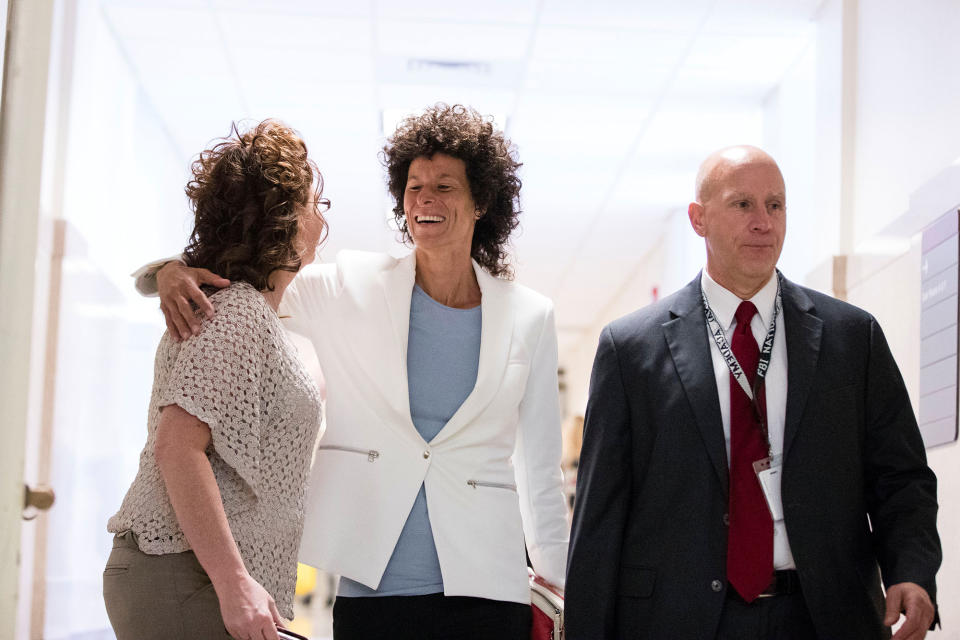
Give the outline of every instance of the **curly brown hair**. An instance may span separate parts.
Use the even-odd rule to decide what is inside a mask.
[[[322,198],[323,178],[316,164],[308,158],[307,147],[295,130],[276,120],[268,119],[241,133],[234,122],[229,134],[214,146],[200,153],[191,166],[193,177],[185,189],[195,215],[194,227],[183,256],[187,266],[205,268],[232,281],[244,281],[259,290],[273,290],[268,278],[274,270],[299,271],[301,263],[295,243],[301,207],[311,204],[319,217],[329,205],[329,200]],[[325,222],[321,241],[327,236]]]
[[[413,243],[404,212],[404,195],[410,165],[414,159],[442,153],[464,161],[472,198],[479,209],[485,212],[476,223],[472,240],[471,256],[492,275],[508,278],[513,276],[508,260],[508,243],[511,233],[519,225],[519,193],[522,183],[516,173],[521,164],[515,157],[515,148],[491,122],[469,107],[438,103],[419,115],[409,117],[402,121],[381,152],[381,159],[388,171],[388,188],[395,201],[393,212],[400,231],[406,243]]]

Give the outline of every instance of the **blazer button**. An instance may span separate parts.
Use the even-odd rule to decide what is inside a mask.
[[[431,454],[429,450],[425,450],[423,453],[423,458],[425,459],[429,459]]]
[[[724,525],[726,526],[730,526],[730,518],[729,513],[724,513],[722,519]]]
[[[722,591],[723,587],[721,581],[717,580],[713,580],[711,583],[711,588],[714,592],[718,592]]]

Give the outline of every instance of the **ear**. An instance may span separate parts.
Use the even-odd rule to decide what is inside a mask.
[[[475,210],[475,219],[478,220],[482,218],[485,214],[487,210],[477,207]]]
[[[688,217],[692,227],[697,234],[702,237],[705,237],[704,215],[705,213],[704,207],[699,203],[695,202],[691,202],[688,207]]]

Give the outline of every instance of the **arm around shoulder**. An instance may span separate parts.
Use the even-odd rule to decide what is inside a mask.
[[[178,262],[183,263],[183,256],[180,254],[145,264],[131,274],[135,281],[135,289],[142,295],[148,297],[154,297],[158,295],[157,281],[156,277],[159,270],[169,262]]]

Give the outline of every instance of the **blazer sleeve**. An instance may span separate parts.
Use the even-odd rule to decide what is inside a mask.
[[[566,636],[569,640],[590,640],[615,637],[617,592],[622,543],[630,502],[630,484],[632,476],[629,409],[616,346],[611,330],[608,326],[602,333],[592,372],[585,420],[583,444],[580,457],[567,576],[567,587],[565,596]]]
[[[334,263],[308,265],[299,272],[284,292],[278,312],[283,319],[284,328],[312,339],[315,335],[314,331],[319,329],[329,312],[328,301],[339,294],[343,285],[339,266]]]
[[[929,593],[932,601],[936,602],[935,576],[942,559],[941,545],[936,527],[937,512],[936,477],[927,464],[924,446],[904,383],[881,329],[872,317],[870,323],[870,348],[866,387],[865,480],[866,501],[874,534],[877,557],[885,587],[907,581],[922,585]]]
[[[158,292],[156,277],[157,272],[166,264],[173,261],[183,261],[183,255],[181,254],[145,264],[132,273],[131,275],[135,280],[135,289],[142,295],[146,297],[152,297],[157,296]]]
[[[525,540],[533,569],[542,577],[555,586],[563,588],[569,533],[561,467],[561,421],[558,391],[558,348],[552,305],[545,314],[538,342],[531,361],[531,367],[524,396],[519,407],[519,425],[514,460]]]

